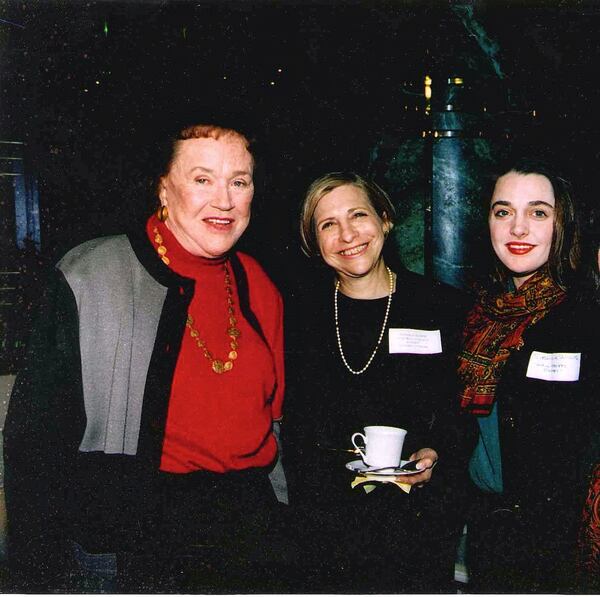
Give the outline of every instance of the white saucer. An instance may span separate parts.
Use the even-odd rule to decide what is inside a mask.
[[[379,467],[372,467],[364,463],[363,460],[359,459],[350,462],[345,465],[348,469],[354,472],[364,474],[369,474],[373,476],[380,476],[384,477],[391,476],[400,476],[417,474],[423,471],[398,471],[392,467],[388,469],[379,470],[376,472],[370,473],[370,469],[376,469]],[[402,466],[408,462],[407,460],[402,460],[399,466]]]

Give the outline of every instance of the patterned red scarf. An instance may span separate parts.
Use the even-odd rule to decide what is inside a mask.
[[[577,569],[578,577],[584,592],[600,590],[600,464],[596,464],[592,472],[588,493],[584,509],[578,540]]]
[[[496,386],[502,374],[502,370],[512,351],[520,349],[523,345],[522,335],[526,329],[540,320],[555,306],[564,300],[566,293],[551,279],[546,266],[537,272],[516,291],[492,296],[482,290],[478,303],[468,315],[463,335],[463,350],[459,357],[459,375],[464,385],[461,395],[461,407],[476,415],[487,415],[491,412],[495,397]]]

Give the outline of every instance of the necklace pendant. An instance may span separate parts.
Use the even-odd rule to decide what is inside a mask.
[[[238,342],[237,340],[241,334],[240,330],[236,327],[237,321],[235,314],[233,296],[233,289],[231,286],[231,280],[227,266],[223,264],[224,275],[225,279],[225,289],[227,297],[227,307],[229,327],[227,333],[230,339],[230,350],[227,361],[213,359],[212,355],[206,346],[205,341],[200,338],[200,333],[194,326],[194,319],[188,312],[186,320],[186,326],[190,331],[190,335],[192,339],[202,351],[205,358],[210,361],[212,370],[217,374],[222,374],[233,369],[233,362],[237,357]],[[167,257],[167,248],[163,243],[163,237],[159,232],[157,227],[154,227],[154,240],[157,245],[157,253],[161,260],[168,266],[171,260]]]

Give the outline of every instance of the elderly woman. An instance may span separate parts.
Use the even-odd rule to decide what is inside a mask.
[[[327,266],[324,276],[290,303],[290,338],[287,344],[289,394],[286,400],[286,471],[290,477],[290,505],[296,514],[307,567],[304,590],[324,592],[423,592],[450,590],[453,577],[457,524],[457,495],[453,490],[466,468],[468,435],[457,415],[453,400],[458,313],[458,293],[384,260],[384,244],[393,226],[394,209],[384,190],[353,173],[330,173],[312,183],[304,201],[300,226],[304,251]],[[356,458],[350,440],[353,433],[368,425],[396,426],[408,430],[402,458],[418,461],[415,475],[368,478],[369,484],[344,466]]]
[[[468,562],[472,592],[551,593],[573,590],[573,563],[578,521],[585,491],[582,455],[598,412],[594,400],[598,370],[597,306],[579,302],[569,289],[578,260],[578,230],[571,186],[546,165],[529,160],[518,160],[500,169],[489,204],[489,232],[497,266],[488,284],[481,287],[479,299],[467,318],[459,372],[462,380],[461,407],[478,421],[480,439],[471,459],[469,470],[472,482],[471,509],[468,525]]]
[[[207,566],[201,576],[207,581],[215,564],[218,582],[240,577],[244,565],[264,549],[263,538],[276,500],[268,475],[279,453],[272,423],[281,418],[283,386],[282,302],[278,291],[254,259],[233,249],[249,224],[254,190],[254,161],[250,141],[240,132],[214,125],[201,124],[183,128],[171,143],[170,157],[158,181],[159,209],[132,234],[95,239],[73,249],[62,259],[47,291],[30,344],[28,362],[16,380],[5,427],[6,488],[9,522],[11,563],[19,591],[56,587],[66,561],[72,560],[74,580],[83,577],[83,584],[67,585],[67,590],[172,590],[168,579],[179,571],[166,569],[174,554],[182,553]],[[135,569],[145,584],[134,584]]]

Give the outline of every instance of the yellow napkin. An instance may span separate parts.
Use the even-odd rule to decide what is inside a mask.
[[[368,493],[375,489],[378,483],[392,483],[408,494],[410,492],[412,485],[398,481],[393,477],[386,478],[379,475],[371,475],[367,474],[365,475],[357,475],[351,483],[351,487],[354,488],[362,484],[365,492]]]

